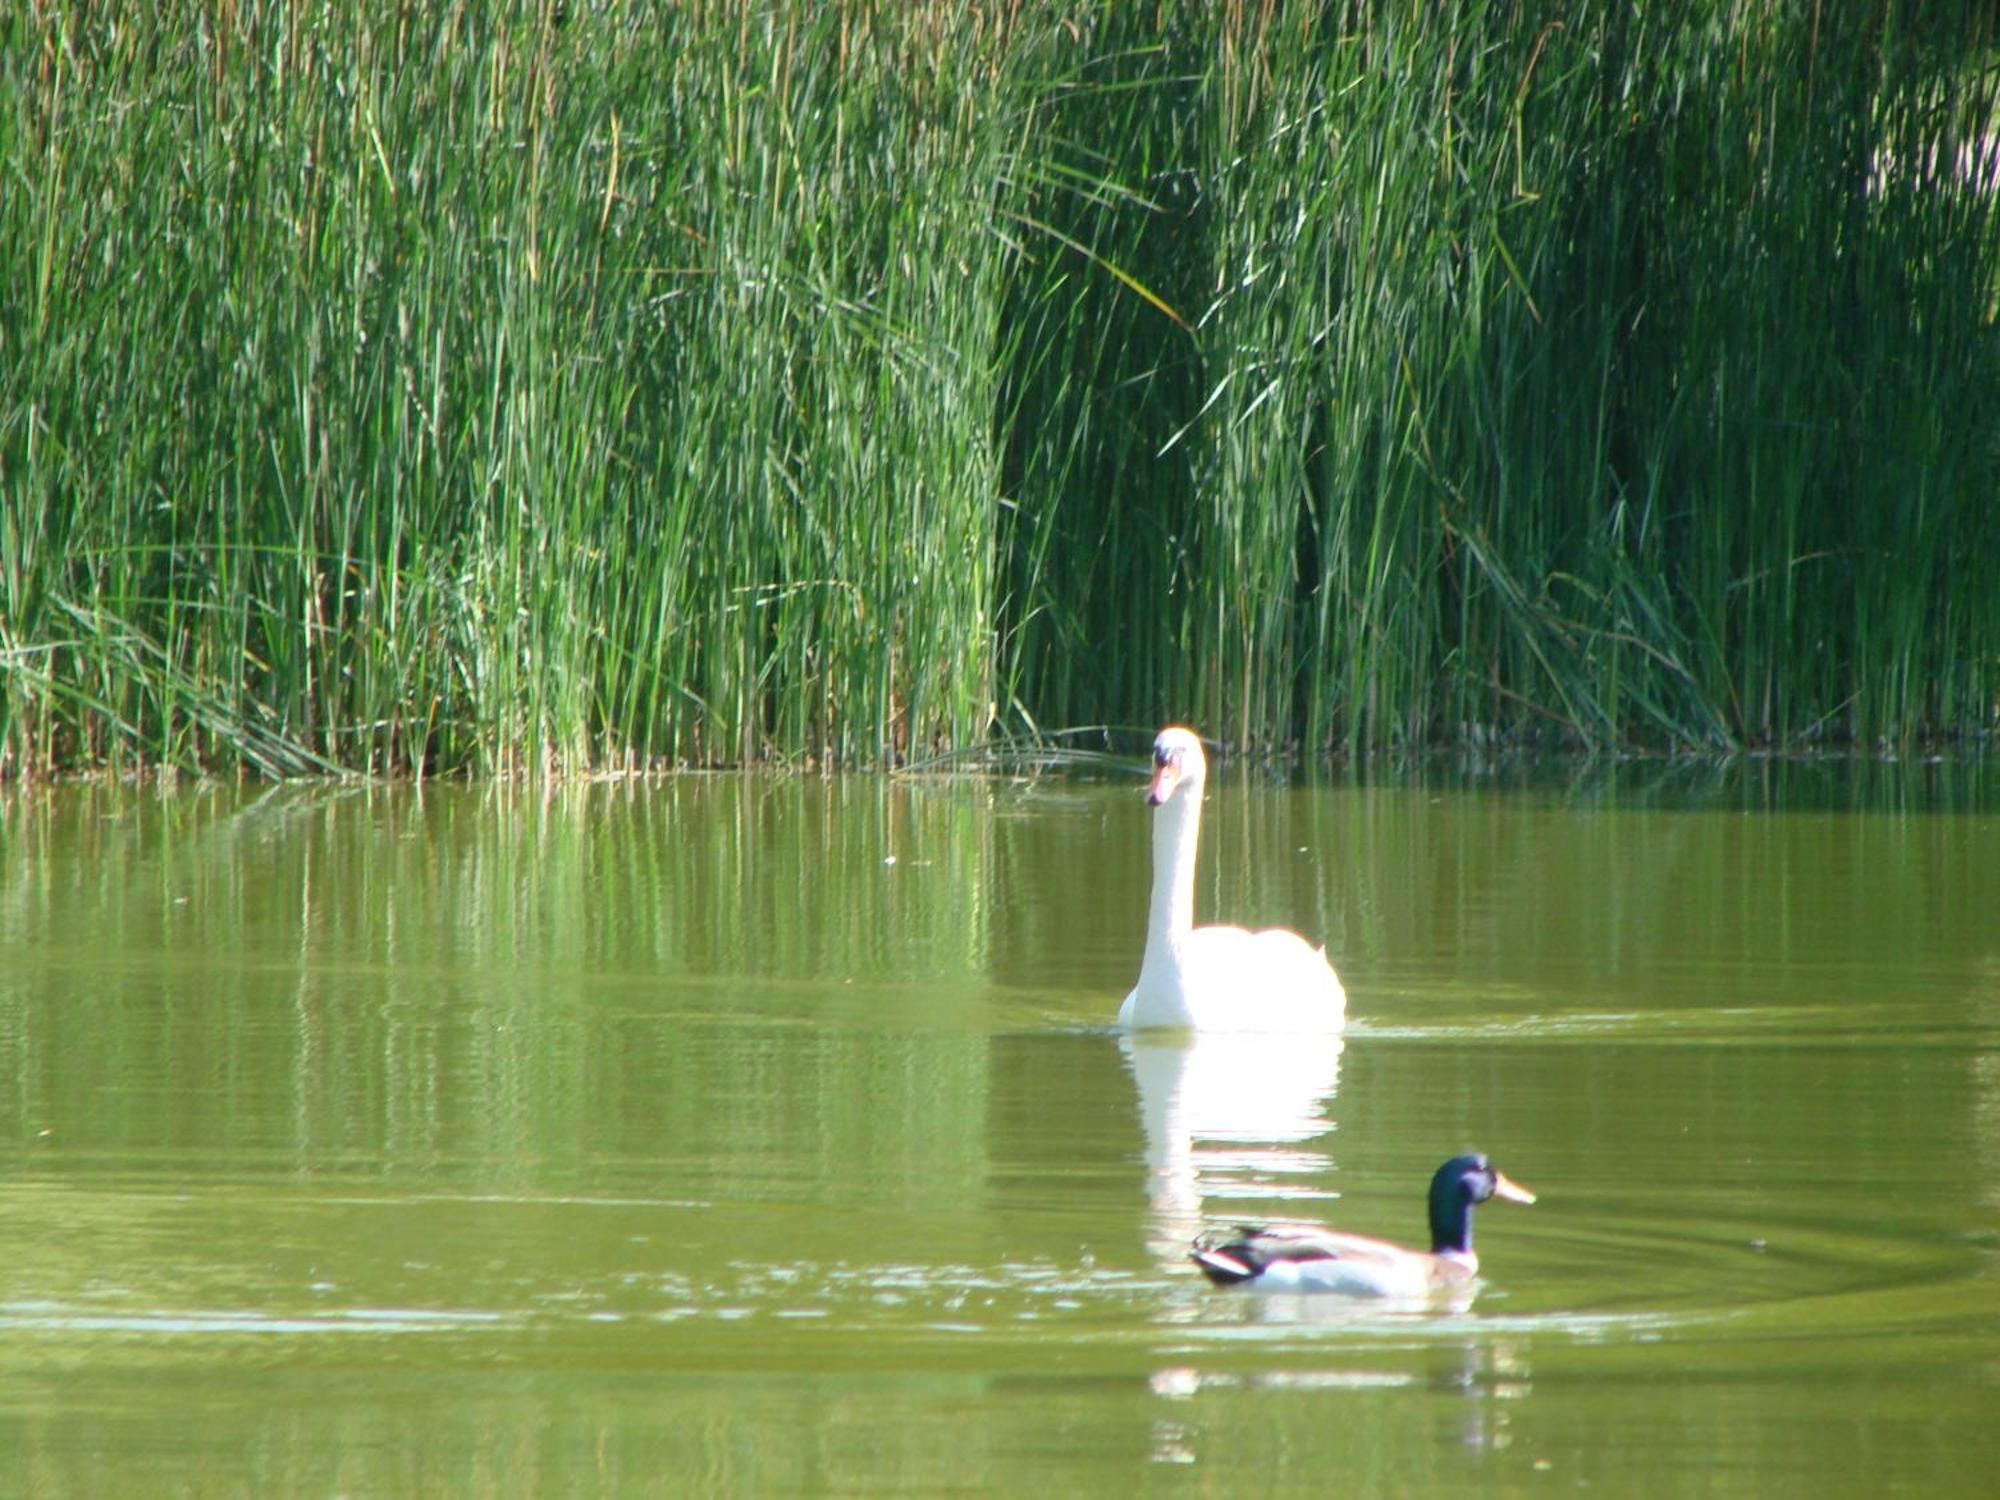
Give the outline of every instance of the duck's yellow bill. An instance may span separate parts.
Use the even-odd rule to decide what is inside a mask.
[[[1532,1204],[1537,1201],[1535,1193],[1496,1171],[1495,1175],[1494,1196],[1525,1204]]]

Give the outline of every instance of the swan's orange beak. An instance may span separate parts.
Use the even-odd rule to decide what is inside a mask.
[[[1172,795],[1182,777],[1178,758],[1170,755],[1156,761],[1154,771],[1146,796],[1148,804],[1155,807],[1163,805]]]
[[[1496,1171],[1494,1175],[1494,1196],[1524,1204],[1532,1204],[1537,1201],[1536,1194]]]

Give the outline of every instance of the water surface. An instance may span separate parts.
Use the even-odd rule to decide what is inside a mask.
[[[1978,769],[1744,767],[1283,786],[1224,773],[1210,789],[1201,914],[1295,926],[1327,941],[1350,990],[1354,1025],[1336,1041],[1122,1039],[1107,1025],[1136,968],[1148,857],[1136,779],[818,780],[723,776],[565,788],[57,788],[0,801],[0,1214],[0,1486],[7,1493],[704,1493],[1181,1492],[1991,1495],[2000,1462],[2000,814]],[[1465,1146],[1483,1147],[1543,1199],[1480,1214],[1486,1282],[1467,1307],[1418,1310],[1215,1293],[1183,1259],[1199,1225],[1283,1214],[1413,1241],[1429,1170]]]

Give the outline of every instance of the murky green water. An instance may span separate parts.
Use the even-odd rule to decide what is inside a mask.
[[[645,790],[59,789],[0,800],[0,1452],[5,1494],[1194,1493],[1981,1496],[2000,1487],[2000,802],[1976,770],[1596,774],[1534,786],[1214,787],[1204,851],[1203,914],[1287,922],[1326,937],[1351,991],[1354,1026],[1342,1042],[1123,1041],[1107,1025],[1137,965],[1147,865],[1137,783],[688,779]],[[1281,1213],[1414,1240],[1430,1168],[1464,1145],[1484,1147],[1543,1200],[1481,1214],[1487,1284],[1469,1310],[1423,1315],[1212,1292],[1181,1257],[1198,1222]]]

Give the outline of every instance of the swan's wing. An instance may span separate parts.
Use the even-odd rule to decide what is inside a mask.
[[[1339,1030],[1345,1023],[1346,992],[1322,951],[1294,932],[1280,927],[1252,932],[1241,927],[1217,925],[1197,928],[1189,936],[1182,958],[1187,968],[1187,989],[1202,1011],[1197,1023],[1203,1029],[1258,1031],[1294,1031]]]

